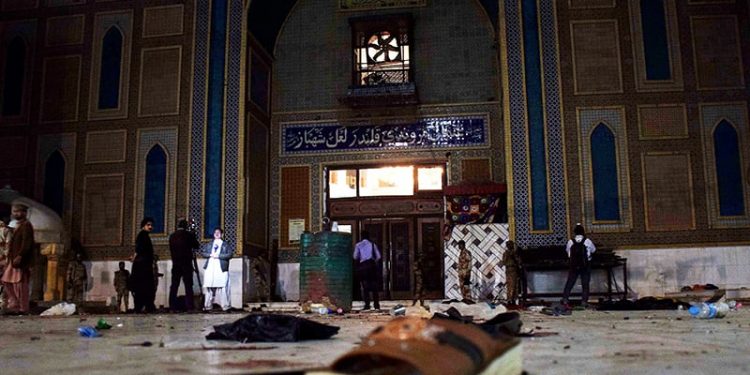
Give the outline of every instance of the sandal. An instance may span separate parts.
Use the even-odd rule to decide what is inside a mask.
[[[308,374],[324,375],[343,374],[390,375],[430,375],[435,374],[470,375],[514,375],[522,373],[521,345],[518,339],[510,337],[494,338],[476,326],[443,319],[429,320],[412,317],[399,317],[376,329],[365,338],[361,346],[344,355],[335,361],[328,371],[308,372]]]

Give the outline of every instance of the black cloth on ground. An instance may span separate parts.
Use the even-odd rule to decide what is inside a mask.
[[[241,342],[292,342],[308,340],[318,340],[327,339],[338,333],[340,328],[297,317],[278,314],[250,314],[232,323],[223,324],[214,326],[214,331],[205,337],[209,340],[233,340]]]

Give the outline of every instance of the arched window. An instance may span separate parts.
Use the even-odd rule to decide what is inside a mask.
[[[590,140],[591,152],[592,182],[594,189],[594,219],[600,221],[613,221],[620,220],[619,197],[619,189],[617,167],[616,148],[615,137],[611,130],[604,124],[600,122],[595,128],[591,134]]]
[[[113,109],[118,107],[119,103],[119,98],[122,57],[123,36],[119,29],[113,26],[106,32],[102,43],[100,73],[98,107],[100,109]]]
[[[715,127],[713,135],[719,203],[719,212],[720,216],[737,216],[744,215],[745,211],[744,206],[744,199],[742,183],[742,177],[738,136],[736,129],[727,120],[723,120]]]
[[[671,78],[671,71],[668,47],[667,21],[665,8],[663,0],[641,0],[640,5],[644,52],[646,69],[646,78],[649,80],[667,80]]]
[[[16,116],[21,114],[24,79],[25,73],[26,47],[24,40],[20,37],[15,37],[8,45],[6,55],[3,90],[2,93],[2,116]]]
[[[64,209],[64,187],[65,165],[65,161],[60,151],[54,151],[48,158],[45,164],[44,174],[43,197],[43,203],[62,217]]]
[[[165,217],[167,174],[167,156],[163,148],[156,144],[148,153],[146,159],[145,183],[144,196],[144,216],[154,218],[153,229],[154,233],[165,233]]]

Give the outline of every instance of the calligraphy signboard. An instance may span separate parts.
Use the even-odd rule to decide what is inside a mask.
[[[478,147],[487,146],[489,139],[486,116],[467,116],[465,117],[423,118],[416,122],[386,125],[346,125],[335,123],[307,124],[290,124],[282,125],[282,154],[295,154],[320,153],[339,151],[351,151],[452,148],[461,147]]]

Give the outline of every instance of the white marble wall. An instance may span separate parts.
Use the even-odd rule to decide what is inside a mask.
[[[678,292],[682,286],[687,285],[710,283],[726,289],[750,287],[750,246],[727,246],[725,247],[699,247],[632,250],[617,250],[616,254],[628,258],[629,282],[632,298],[648,296],[664,296],[665,293]]]
[[[114,302],[112,297],[116,298],[116,293],[113,284],[114,273],[118,268],[119,261],[90,261],[85,262],[89,277],[89,283],[85,296],[86,301],[107,301],[108,305]],[[231,304],[233,308],[243,308],[245,297],[248,291],[246,287],[250,278],[249,260],[245,258],[232,258],[229,267],[230,282]],[[169,288],[171,279],[172,260],[165,260],[158,263],[159,272],[164,274],[159,281],[155,303],[157,307],[168,307]],[[199,293],[197,281],[194,276],[194,293]],[[199,259],[201,278],[203,277],[203,261]],[[178,295],[184,295],[184,286],[180,285]],[[131,270],[131,263],[126,261],[126,269]],[[133,299],[131,294],[130,303],[130,308],[133,308]]]
[[[300,263],[278,263],[278,277],[276,290],[276,294],[284,301],[299,301],[300,295],[300,289],[299,285],[300,275]]]
[[[634,299],[649,296],[663,297],[666,293],[679,292],[681,287],[687,285],[710,283],[728,289],[746,287],[750,288],[750,246],[729,246],[722,247],[660,248],[656,249],[616,250],[617,255],[627,258],[629,298]],[[529,280],[530,289],[536,292],[547,292],[562,291],[566,278],[566,272],[535,272]],[[592,274],[591,291],[606,291],[606,274],[602,271],[596,271]],[[618,287],[623,288],[622,269],[615,269],[614,273]],[[580,292],[580,278],[573,292]]]

